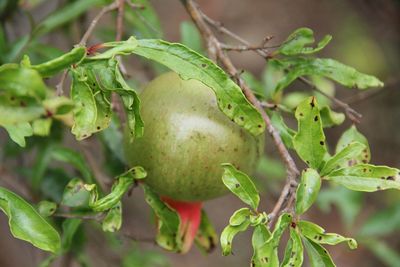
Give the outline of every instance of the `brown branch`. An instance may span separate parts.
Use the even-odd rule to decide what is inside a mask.
[[[246,51],[252,51],[256,53],[262,57],[267,60],[273,56],[265,49],[270,48],[279,47],[280,45],[266,47],[265,43],[269,41],[273,37],[268,36],[264,42],[261,46],[256,46],[252,45],[246,40],[231,31],[222,25],[223,24],[210,18],[205,14],[199,11],[202,16],[207,23],[215,28],[219,32],[225,34],[229,36],[235,40],[243,44],[242,46],[236,46],[236,47],[224,44],[220,44],[221,47],[227,50],[233,50],[241,52]],[[317,88],[312,82],[303,77],[299,77],[298,80],[308,85],[312,89],[320,93],[328,98],[332,101],[339,107],[343,109],[350,120],[355,123],[359,123],[362,115],[349,106],[350,105],[334,97],[328,95],[322,91]]]
[[[218,40],[207,24],[211,22],[216,23],[203,14],[195,2],[191,0],[181,0],[186,9],[202,35],[206,42],[208,51],[211,58],[219,60],[225,69],[232,77],[236,77],[237,82],[247,99],[257,108],[266,124],[268,133],[270,134],[279,153],[286,167],[287,173],[287,179],[285,187],[288,190],[283,190],[279,198],[278,202],[273,209],[273,212],[269,215],[271,219],[272,223],[282,209],[286,198],[287,199],[294,198],[295,192],[293,185],[297,185],[297,179],[299,172],[297,167],[288,150],[284,145],[278,132],[273,126],[269,117],[263,108],[262,104],[260,103],[246,83],[237,75],[238,71],[229,58],[224,52]],[[250,45],[247,41],[229,31],[230,36],[233,36],[246,45]],[[227,32],[224,27],[223,28],[220,23],[218,24],[222,32]],[[268,55],[265,52],[261,50],[254,50],[266,56]]]
[[[362,118],[362,115],[349,106],[350,105],[338,99],[327,94],[315,86],[312,82],[307,79],[303,77],[299,77],[298,80],[309,86],[312,90],[316,91],[326,97],[332,101],[339,107],[343,109],[350,120],[354,123],[359,123],[361,118]]]

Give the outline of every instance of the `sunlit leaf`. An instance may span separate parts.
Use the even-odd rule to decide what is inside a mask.
[[[329,43],[333,36],[327,35],[319,42],[315,48],[306,46],[315,43],[314,35],[312,30],[308,28],[299,28],[291,34],[287,39],[280,47],[278,50],[281,53],[285,55],[310,54],[315,53],[321,50]]]
[[[301,234],[310,240],[316,243],[321,244],[335,245],[346,241],[350,249],[354,249],[357,248],[357,242],[352,238],[347,238],[335,233],[326,233],[324,229],[321,227],[311,222],[307,221],[300,221],[296,223],[299,228],[301,233]]]
[[[296,151],[302,160],[306,162],[309,167],[316,169],[320,167],[324,157],[327,152],[325,141],[325,136],[322,127],[322,123],[317,102],[315,97],[311,97],[306,99],[297,107],[295,115],[298,122],[298,131],[293,140],[293,144]]]
[[[49,201],[45,200],[43,200],[38,203],[37,208],[40,215],[44,217],[48,217],[52,215],[57,209],[57,204],[54,202]]]
[[[326,77],[335,81],[349,88],[366,89],[370,87],[381,87],[384,85],[380,80],[373,76],[361,73],[351,67],[345,65],[335,60],[326,58],[308,58],[299,57],[295,58],[288,58],[276,60],[280,64],[282,69],[286,69],[287,71],[286,75],[279,81],[275,88],[275,94],[285,88],[298,78],[298,77],[310,75],[317,75]]]
[[[260,224],[255,227],[253,232],[252,239],[253,252],[252,261],[252,266],[254,266],[261,267],[264,261],[261,260],[259,254],[260,254],[260,250],[264,244],[268,241],[271,235],[271,234],[266,225],[264,224]]]
[[[19,145],[19,146],[24,147],[26,146],[25,137],[33,136],[33,130],[31,125],[27,122],[23,122],[18,124],[10,125],[3,125],[3,126],[8,133],[11,139]]]
[[[354,158],[358,158],[362,152],[367,148],[364,144],[357,142],[352,142],[329,159],[325,164],[321,171],[321,176],[327,175],[332,172],[332,171],[341,167],[342,166],[351,165],[351,162],[353,162]]]
[[[87,206],[89,203],[89,198],[90,194],[84,187],[85,183],[78,178],[75,178],[70,181],[65,188],[62,198],[62,205],[72,207]]]
[[[222,178],[224,183],[228,188],[228,189],[241,199],[244,202],[249,205],[255,210],[257,210],[260,199],[258,192],[255,186],[250,177],[249,177],[244,173],[239,171],[232,165],[228,163],[222,164],[224,171]]]
[[[255,267],[274,267],[279,266],[278,249],[281,237],[283,233],[289,226],[292,220],[292,216],[286,213],[284,213],[279,217],[274,229],[271,235],[267,241],[261,245],[257,251],[255,258],[253,258],[252,263]]]
[[[249,220],[249,219],[251,212],[249,208],[242,208],[240,209],[235,211],[233,215],[230,217],[229,224],[233,226],[237,226],[242,224],[243,223],[247,220]]]
[[[71,50],[71,51],[64,54],[56,58],[40,64],[30,66],[34,69],[39,72],[39,74],[43,77],[50,77],[65,69],[67,69],[70,65],[75,64],[81,61],[86,55],[86,48],[84,47],[76,47]]]
[[[230,225],[226,226],[222,232],[220,237],[220,241],[223,255],[226,256],[232,253],[232,243],[235,236],[240,232],[246,231],[249,225],[250,225],[250,221],[244,221],[242,224],[234,226]]]
[[[370,161],[371,157],[370,148],[368,142],[368,141],[365,136],[358,131],[355,125],[352,125],[351,127],[344,132],[337,143],[335,153],[337,153],[342,150],[346,147],[351,143],[356,141],[357,142],[364,144],[366,146],[362,153],[351,162],[351,165],[355,165],[359,163],[367,163]],[[348,164],[344,164],[346,165],[342,165],[342,167],[348,166]]]
[[[316,170],[310,168],[306,168],[302,173],[301,177],[301,181],[296,192],[296,206],[295,204],[297,214],[302,214],[310,208],[315,201],[318,195],[321,185],[321,178],[319,174]]]
[[[178,236],[177,238],[177,234],[179,230],[180,220],[178,214],[167,206],[148,186],[144,185],[143,186],[145,194],[145,198],[146,202],[150,205],[156,215],[158,219],[158,232],[156,237],[156,241],[158,245],[165,249],[172,251],[180,251],[182,245]]]
[[[287,251],[288,249],[288,253],[287,262],[282,262],[282,267],[301,267],[303,262],[303,246],[300,235],[299,234],[295,229],[291,228],[290,229],[290,234],[291,246],[286,248]],[[285,256],[287,252],[285,250]]]
[[[139,44],[134,53],[156,61],[179,73],[183,79],[195,79],[200,81],[211,88],[215,92],[219,108],[230,118],[236,123],[246,129],[254,135],[258,135],[264,132],[265,124],[260,114],[248,101],[237,84],[235,84],[223,70],[210,60],[204,57],[192,50],[180,44],[167,42],[160,40],[138,40]]]
[[[0,187],[0,209],[7,215],[10,229],[13,236],[17,238],[28,242],[41,249],[55,253],[60,249],[60,237],[57,231],[44,219],[38,213],[30,204],[14,193],[4,188]]]
[[[345,119],[345,115],[342,113],[335,112],[330,109],[329,106],[325,106],[320,109],[320,113],[322,122],[324,128],[329,127],[335,126],[339,125],[343,123]]]
[[[367,164],[361,164],[352,166],[334,171],[324,178],[344,186],[352,190],[370,192],[381,190],[392,189],[396,189],[400,190],[400,170],[395,168],[391,168],[386,166],[378,166]]]
[[[122,222],[122,205],[120,200],[119,202],[110,209],[105,217],[102,222],[102,230],[106,232],[113,232],[117,231],[121,228]]]

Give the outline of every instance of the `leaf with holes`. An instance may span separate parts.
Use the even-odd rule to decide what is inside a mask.
[[[321,178],[319,174],[315,169],[307,168],[302,172],[300,185],[298,187],[296,193],[296,206],[295,204],[296,213],[300,215],[307,211],[312,205],[315,201],[318,195],[321,185]]]
[[[301,234],[310,240],[316,243],[321,244],[335,245],[346,241],[350,249],[356,249],[357,247],[357,242],[352,238],[347,238],[335,233],[326,233],[324,229],[321,227],[311,222],[307,221],[299,221],[297,224],[300,230]]]
[[[229,225],[225,227],[221,234],[220,239],[222,250],[223,255],[226,256],[232,253],[232,242],[235,236],[240,232],[247,230],[247,229],[250,224],[251,223],[247,220],[238,225],[234,225],[236,226]]]
[[[284,231],[288,228],[292,221],[292,215],[285,213],[279,217],[274,229],[274,230],[268,240],[260,246],[257,252],[257,257],[253,259],[252,263],[257,267],[274,267],[279,266],[278,249],[281,237]]]
[[[334,182],[356,191],[372,192],[380,190],[393,189],[400,190],[400,170],[395,168],[391,168],[386,166],[378,166],[367,164],[361,164],[352,166],[334,171],[324,178]]]
[[[224,172],[222,178],[223,182],[228,189],[237,196],[245,203],[252,207],[255,210],[257,210],[259,204],[260,198],[257,190],[255,186],[250,177],[249,177],[244,173],[239,171],[232,165],[228,163],[223,163]]]
[[[325,106],[320,109],[320,113],[322,122],[323,128],[331,127],[335,126],[340,125],[344,122],[345,118],[345,115],[342,113],[335,112],[328,107],[330,106]]]
[[[298,131],[293,140],[293,144],[296,151],[302,160],[310,167],[318,170],[327,152],[325,141],[325,136],[323,130],[317,101],[315,97],[311,97],[304,100],[296,109],[295,116],[298,122]]]
[[[336,169],[340,168],[342,166],[350,165],[352,164],[348,164],[354,162],[354,158],[358,158],[361,154],[366,148],[367,147],[363,144],[358,142],[352,142],[333,156],[328,160],[327,161],[321,171],[321,176],[327,175]]]
[[[367,163],[370,161],[371,157],[370,148],[368,142],[368,141],[365,136],[358,131],[355,125],[352,125],[351,127],[344,132],[337,143],[335,152],[336,154],[340,151],[344,149],[346,147],[351,143],[356,141],[357,142],[364,144],[366,146],[362,153],[357,157],[356,156],[350,164],[351,165],[355,165],[361,163]],[[341,166],[341,167],[345,167],[350,165],[347,163]]]
[[[349,88],[366,89],[370,87],[383,87],[383,82],[373,76],[361,73],[354,69],[335,60],[326,58],[313,58],[298,57],[294,58],[288,58],[276,60],[282,69],[286,69],[287,71],[286,75],[280,80],[274,90],[276,94],[288,86],[299,77],[311,75],[323,76],[333,80]]]
[[[301,267],[303,262],[303,247],[300,235],[299,234],[294,228],[290,228],[290,246],[286,246],[284,261],[283,261],[281,266],[284,267]]]
[[[291,34],[287,39],[280,47],[278,50],[279,53],[290,56],[300,54],[310,54],[315,53],[321,50],[329,43],[332,38],[332,35],[327,35],[319,42],[315,48],[306,46],[315,43],[314,35],[313,31],[308,28],[299,28]]]
[[[120,200],[119,202],[110,209],[107,213],[106,217],[103,219],[102,224],[102,230],[105,232],[113,232],[117,231],[121,228],[122,222],[122,204]]]
[[[146,39],[142,40],[138,40],[138,46],[133,52],[139,55],[158,62],[166,66],[179,74],[185,79],[195,79],[200,81],[212,89],[216,94],[218,105],[221,111],[236,123],[244,128],[254,135],[258,135],[264,132],[265,128],[265,123],[260,114],[255,107],[251,105],[242,92],[239,86],[231,80],[227,74],[211,60],[180,44],[157,40]]]
[[[158,232],[156,237],[156,241],[158,245],[165,249],[172,251],[180,251],[182,246],[181,239],[176,235],[179,231],[180,221],[178,214],[167,206],[147,185],[142,185],[144,190],[146,202],[150,205],[158,219]]]
[[[252,248],[253,246],[252,266],[254,266],[261,267],[266,264],[260,257],[259,255],[260,253],[260,249],[262,248],[263,244],[267,242],[271,236],[270,232],[265,224],[260,224],[256,226],[255,226],[252,237]]]

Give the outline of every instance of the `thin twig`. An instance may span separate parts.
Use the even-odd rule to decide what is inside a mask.
[[[104,219],[105,215],[105,213],[99,213],[92,215],[87,215],[68,213],[55,213],[51,216],[55,217],[66,218],[75,218],[85,220],[94,220],[100,222]]]
[[[91,35],[99,20],[107,13],[118,8],[119,6],[118,2],[116,1],[109,5],[102,8],[100,12],[95,16],[87,30],[81,40],[78,45],[85,46],[87,42],[87,41]]]
[[[346,103],[336,98],[329,95],[315,86],[312,82],[307,79],[303,77],[299,77],[298,79],[305,84],[307,84],[312,90],[316,91],[326,97],[332,101],[339,107],[343,109],[350,120],[354,123],[359,123],[361,118],[362,118],[362,114],[359,113],[352,108]]]
[[[215,57],[222,64],[225,69],[232,77],[236,77],[237,82],[248,100],[258,109],[262,116],[262,117],[266,124],[267,130],[271,136],[278,151],[286,167],[287,173],[287,181],[285,187],[289,188],[287,193],[282,191],[280,199],[283,198],[289,198],[294,197],[294,190],[293,185],[297,185],[297,179],[299,172],[297,167],[293,159],[287,149],[284,145],[278,132],[273,126],[269,117],[263,108],[261,103],[260,103],[246,83],[237,75],[238,71],[229,58],[224,52],[218,40],[205,21],[215,23],[217,23],[210,19],[203,13],[200,10],[196,3],[191,0],[181,0],[183,4],[205,40],[207,44],[208,51],[211,57]],[[275,207],[272,214],[270,214],[272,222],[274,219],[281,209],[284,201],[280,201]],[[229,33],[232,36],[239,40],[246,45],[250,45],[248,42],[235,34]],[[254,50],[266,55],[267,56],[265,52],[261,50]],[[222,30],[226,29],[219,24]]]

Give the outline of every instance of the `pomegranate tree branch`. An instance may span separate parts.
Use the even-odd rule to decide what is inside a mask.
[[[206,43],[208,52],[211,58],[220,62],[224,68],[231,76],[236,78],[236,81],[242,90],[247,99],[257,108],[266,124],[268,133],[270,134],[279,153],[286,167],[287,173],[287,181],[279,199],[270,215],[271,221],[274,221],[286,202],[290,202],[289,199],[295,197],[295,190],[297,183],[297,178],[299,174],[299,171],[295,163],[288,150],[283,143],[278,131],[274,128],[268,115],[263,108],[263,106],[260,101],[256,98],[249,86],[237,75],[238,71],[230,59],[225,53],[221,44],[209,27],[204,15],[200,10],[196,3],[192,0],[181,0],[187,11],[198,28]],[[237,39],[240,38],[245,45],[249,45],[248,42],[235,35]],[[265,53],[263,50],[257,49],[258,53]],[[287,207],[288,209],[292,209],[294,207]]]

